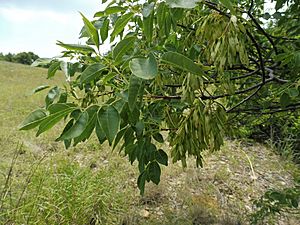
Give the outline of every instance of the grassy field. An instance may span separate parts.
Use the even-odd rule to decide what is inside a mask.
[[[136,165],[130,166],[127,159],[115,152],[111,152],[107,145],[100,146],[95,139],[67,150],[64,149],[62,144],[54,141],[57,136],[57,132],[61,127],[52,130],[46,134],[36,138],[34,131],[26,132],[17,131],[18,126],[29,112],[35,108],[43,105],[45,93],[31,94],[34,88],[41,85],[52,85],[63,82],[63,75],[59,74],[54,80],[46,80],[47,70],[12,63],[0,62],[0,187],[0,224],[129,224],[247,224],[248,217],[252,210],[252,201],[257,198],[269,188],[281,188],[293,185],[293,177],[299,173],[298,168],[292,163],[282,160],[269,149],[264,146],[256,144],[246,144],[236,141],[227,141],[221,152],[212,155],[207,153],[206,162],[203,169],[194,168],[193,161],[190,161],[188,169],[183,170],[180,164],[173,164],[163,170],[162,181],[160,185],[147,185],[145,196],[140,197],[136,184],[137,172]],[[278,224],[296,224],[297,216],[283,215]]]

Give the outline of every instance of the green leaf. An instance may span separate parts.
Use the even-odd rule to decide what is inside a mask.
[[[287,93],[283,93],[280,98],[280,103],[282,107],[285,107],[289,105],[291,100],[289,95]]]
[[[54,76],[56,72],[60,67],[61,62],[60,61],[56,61],[58,62],[54,62],[53,65],[52,63],[48,70],[48,74],[47,79],[54,77]]]
[[[160,181],[161,171],[159,164],[155,161],[153,162],[152,162],[147,166],[148,172],[149,177],[152,182],[158,185]]]
[[[149,3],[151,4],[145,3],[143,8],[142,10],[142,14],[144,18],[148,17],[153,11],[155,3],[153,2]]]
[[[70,80],[69,70],[70,66],[70,63],[69,62],[61,61],[60,66],[60,67],[63,72],[65,76],[66,80]]]
[[[131,110],[129,106],[128,105],[129,110],[128,115],[128,122],[133,125],[134,124],[135,124],[139,121],[140,117],[140,113],[141,113],[139,108],[134,106]]]
[[[38,87],[37,87],[32,91],[33,93],[34,94],[41,91],[46,89],[50,87],[49,85],[42,85]]]
[[[91,53],[96,51],[91,47],[86,45],[72,44],[66,44],[62,42],[58,41],[57,44],[58,45],[66,49],[71,51],[75,51],[85,53]]]
[[[135,130],[137,137],[142,137],[143,132],[145,127],[144,123],[142,121],[138,121],[135,125]]]
[[[163,165],[168,166],[168,156],[162,149],[158,149],[160,150],[156,151],[155,155],[155,159],[158,160],[156,161]]]
[[[282,8],[284,4],[287,0],[278,0],[276,1],[275,10],[277,11]]]
[[[232,2],[229,0],[220,0],[221,3],[232,12],[233,10]]]
[[[148,58],[135,58],[130,61],[129,66],[132,73],[136,76],[143,79],[149,80],[155,78],[158,72],[157,63],[155,58],[151,53]]]
[[[138,187],[140,190],[140,194],[143,195],[144,195],[145,186],[146,178],[147,180],[147,175],[146,171],[143,171],[139,176],[137,182]]]
[[[113,50],[113,54],[112,54],[115,61],[117,61],[121,60],[123,55],[130,49],[132,48],[136,39],[136,37],[131,37],[133,36],[126,38],[122,40],[115,46]]]
[[[109,83],[107,83],[117,76],[117,73],[111,72],[113,73],[109,73],[102,78],[101,80],[104,86],[105,85],[109,85]]]
[[[172,19],[176,21],[180,20],[184,17],[185,13],[185,10],[182,8],[173,8],[172,10],[171,8]]]
[[[91,106],[86,110],[87,114],[88,112],[89,118],[88,122],[83,132],[78,137],[74,138],[74,146],[78,144],[79,142],[87,140],[91,135],[96,125],[97,119],[97,112],[99,107],[97,106]]]
[[[98,112],[98,120],[107,138],[110,145],[111,145],[119,130],[120,124],[120,117],[119,113],[113,106],[109,105],[109,106],[105,108],[101,108]]]
[[[153,137],[157,142],[161,143],[165,143],[164,142],[163,136],[159,133],[155,133],[154,135],[153,133]]]
[[[69,149],[69,148],[71,145],[72,140],[65,140],[63,141],[64,143],[65,149]]]
[[[139,90],[142,84],[142,79],[139,78],[134,75],[133,74],[130,78],[129,84],[128,95],[128,104],[130,111],[134,111],[132,110],[135,108],[136,102],[139,92]]]
[[[107,17],[103,22],[102,26],[100,30],[100,33],[102,44],[104,43],[108,36],[109,24],[109,20]]]
[[[56,86],[51,89],[49,91],[45,99],[46,107],[47,107],[54,102],[55,99],[58,98],[58,97],[60,93],[60,89]]]
[[[138,160],[141,160],[142,157],[144,159],[144,163],[146,164],[151,161],[155,160],[155,155],[157,151],[157,149],[155,145],[151,143],[148,142],[147,144],[147,141],[143,147],[144,150],[145,148],[143,155],[140,155]]]
[[[121,12],[120,13],[127,11],[126,10],[126,8],[119,6],[112,6],[107,8],[103,11],[102,11],[95,13],[94,17],[100,17],[107,16],[113,14]]]
[[[62,134],[59,136],[61,137],[61,135],[67,132],[67,131],[71,129],[71,128],[74,124],[74,120],[76,119],[71,119],[67,124],[63,130]],[[58,139],[60,138],[57,138],[56,141],[60,141]]]
[[[125,154],[128,155],[129,160],[131,164],[132,165],[137,158],[138,148],[137,144],[132,144],[132,143],[130,144],[125,146]],[[140,168],[139,166],[139,171],[142,172],[140,169]],[[139,160],[139,165],[140,167],[140,163],[141,163]]]
[[[166,63],[179,68],[183,70],[185,70],[194,74],[204,76],[204,73],[200,66],[199,66],[196,64],[189,58],[179,53],[175,52],[166,52],[162,57],[162,61],[166,62]]]
[[[90,37],[93,41],[97,48],[99,49],[99,37],[98,32],[94,25],[81,13],[80,13],[82,17],[83,21],[85,25],[85,27]]]
[[[81,135],[82,133],[85,129],[88,123],[89,116],[87,112],[85,111],[86,112],[82,112],[79,118],[75,123],[67,132],[62,134],[57,140],[67,140],[75,138]]]
[[[67,67],[68,67],[67,70],[68,73],[66,74],[71,77],[75,75],[76,72],[78,72],[81,66],[80,63],[76,62],[77,63],[72,63],[68,62]]]
[[[64,93],[61,93],[59,98],[58,103],[66,103],[68,99],[68,93],[66,92],[62,92]]]
[[[119,99],[111,103],[112,106],[120,113],[121,113],[126,103],[127,102],[123,99]]]
[[[297,97],[299,94],[299,92],[297,88],[289,88],[288,91],[289,96],[292,98]]]
[[[70,117],[76,120],[77,121],[82,114],[82,111],[79,109],[77,109],[73,111],[70,115]]]
[[[71,107],[61,111],[59,111],[53,114],[51,114],[44,119],[40,125],[37,133],[36,136],[38,136],[42,133],[50,129],[62,119],[67,115],[76,109],[76,108]]]
[[[64,129],[62,133],[63,134],[67,132],[69,130],[70,130],[74,123],[74,119],[71,119],[67,124]],[[65,141],[64,139],[64,144],[66,149],[68,149],[70,147],[72,140],[73,139],[66,139]],[[59,141],[57,138],[56,141]]]
[[[82,73],[80,77],[81,84],[82,83],[88,83],[93,80],[97,78],[100,74],[100,72],[106,68],[105,66],[99,63],[95,63],[87,67]]]
[[[265,20],[269,20],[271,17],[270,13],[266,12],[267,13],[264,13],[263,17]]]
[[[188,8],[190,9],[195,7],[197,2],[199,1],[197,0],[166,0],[166,2],[169,6],[171,8]]]
[[[46,66],[52,62],[54,60],[51,58],[38,58],[38,59],[34,61],[31,65],[32,67],[41,66]]]
[[[46,109],[51,113],[49,114],[53,114],[57,112],[65,110],[71,108],[76,108],[76,105],[72,103],[55,103],[57,104],[52,104]]]
[[[119,131],[115,139],[114,138],[113,149],[114,150],[117,145],[120,141],[121,139],[125,134],[125,133],[127,130],[129,126],[128,125],[126,126]]]
[[[101,144],[107,139],[106,136],[106,135],[103,130],[98,119],[98,115],[97,117],[96,124],[96,133],[99,143]]]
[[[32,129],[39,125],[47,115],[46,111],[42,109],[37,109],[29,114],[21,124],[19,127],[19,130],[27,130]]]
[[[162,4],[159,4],[156,10],[156,16],[157,24],[159,29],[158,30],[160,36],[164,37],[165,33],[165,27],[166,23],[167,11],[169,10],[165,4],[164,3],[160,3]]]
[[[114,26],[114,29],[111,34],[111,41],[110,39],[111,43],[119,33],[120,34],[127,24],[132,18],[134,15],[135,14],[131,12],[129,13],[124,15],[118,18]]]
[[[291,203],[294,208],[298,208],[299,203],[297,202],[300,201],[296,198],[292,198],[291,201]]]
[[[147,17],[144,17],[143,20],[143,32],[145,36],[147,41],[150,42],[152,42],[153,32],[153,21],[154,15],[152,12],[151,15]]]

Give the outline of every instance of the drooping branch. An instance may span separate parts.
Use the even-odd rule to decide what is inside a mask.
[[[273,79],[274,78],[270,78],[266,80],[265,83],[261,83],[254,85],[250,87],[249,88],[234,92],[233,94],[229,94],[217,95],[213,96],[213,95],[210,96],[204,95],[197,97],[203,100],[215,100],[221,98],[227,97],[240,94],[246,93],[259,87],[263,85],[272,81]],[[180,100],[182,97],[179,95],[173,96],[155,95],[149,95],[151,96],[146,96],[147,98],[158,99],[162,99],[169,100],[176,99]]]
[[[255,39],[252,35],[247,29],[246,31],[247,35],[248,35],[255,47],[257,51],[259,58],[260,65],[260,69],[262,73],[263,79],[263,84],[265,81],[265,72],[264,63],[262,55],[260,48],[260,47]]]
[[[253,71],[240,76],[230,78],[230,80],[236,80],[249,77],[259,72],[259,69]]]
[[[255,25],[258,30],[262,32],[262,34],[266,37],[273,47],[274,50],[277,56],[278,52],[276,45],[271,36],[272,35],[270,35],[261,27],[256,18],[255,19],[252,13],[252,10],[254,6],[254,0],[251,0],[250,6],[248,11],[247,12],[248,15],[251,19]]]
[[[273,78],[270,78],[264,81],[266,82],[262,83],[262,82],[257,84],[250,87],[249,88],[234,92],[233,94],[226,94],[214,96],[201,96],[200,98],[203,100],[212,99],[210,100],[215,100],[220,98],[227,97],[240,94],[246,93],[253,90],[270,82],[273,81]]]
[[[269,71],[269,78],[264,81],[254,85],[246,89],[241,90],[237,91],[232,94],[212,95],[204,95],[197,97],[203,100],[214,100],[235,95],[243,94],[251,91],[255,89],[257,89],[256,91],[247,97],[243,100],[236,106],[228,111],[230,112],[234,110],[236,107],[241,105],[247,101],[251,98],[266,84],[272,81],[278,82],[281,83],[285,83],[289,82],[288,80],[284,80],[276,77],[273,70],[267,67],[266,66],[266,70]],[[156,95],[150,95],[152,96],[147,96],[148,98],[157,99],[161,99],[170,100],[175,99],[180,100],[182,97],[179,95],[172,96]],[[183,85],[177,84],[167,84],[164,86],[169,87],[180,87]],[[258,71],[252,71],[251,75],[255,74]],[[250,73],[246,75],[249,75],[250,77]],[[244,77],[246,74],[242,76]]]
[[[245,103],[245,102],[249,100],[256,95],[263,86],[264,85],[262,85],[258,87],[255,92],[254,92],[250,95],[241,101],[233,107],[228,110],[225,111],[228,113],[229,113],[236,108]]]
[[[257,29],[262,32],[262,33],[268,40],[271,44],[274,50],[276,55],[278,54],[278,51],[275,43],[270,35],[262,28],[258,22],[251,13],[248,12],[248,14],[251,19],[254,23]]]

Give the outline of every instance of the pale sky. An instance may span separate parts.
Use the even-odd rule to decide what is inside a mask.
[[[15,53],[26,51],[31,51],[37,54],[41,57],[53,57],[59,55],[63,49],[56,45],[57,40],[67,43],[74,44],[84,44],[84,41],[78,39],[83,23],[79,11],[83,13],[87,18],[92,19],[95,12],[105,9],[100,0],[0,0],[0,52],[7,54],[8,52]],[[270,4],[265,5],[270,7]]]
[[[8,52],[15,53],[26,51],[31,51],[37,54],[41,57],[53,57],[59,55],[62,49],[55,44],[57,40],[67,43],[77,44],[80,43],[78,37],[83,24],[79,11],[83,13],[87,18],[92,19],[95,12],[103,10],[104,6],[101,4],[101,0],[0,0],[0,52],[7,54]]]

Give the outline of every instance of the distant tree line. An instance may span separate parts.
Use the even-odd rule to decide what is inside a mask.
[[[1,61],[5,61],[30,65],[36,60],[40,57],[32,52],[21,52],[16,54],[9,53],[5,55],[2,53],[0,53],[0,59]]]

